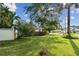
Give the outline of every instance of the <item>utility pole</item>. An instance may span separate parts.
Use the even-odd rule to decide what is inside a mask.
[[[68,8],[68,17],[67,21],[68,19],[67,26],[68,26],[67,29],[68,37],[71,37],[70,32],[70,9],[71,5],[69,5]]]

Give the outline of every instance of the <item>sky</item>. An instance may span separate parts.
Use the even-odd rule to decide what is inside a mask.
[[[76,25],[74,26],[79,26],[79,7],[77,10],[74,6],[74,4],[71,8],[70,14],[71,16],[70,15],[71,22],[71,26]],[[62,12],[62,14],[61,14],[59,19],[62,21],[61,23],[63,27],[67,22],[67,10],[68,9],[64,9]],[[64,21],[65,19],[66,21]]]
[[[6,3],[4,4],[8,6],[10,11],[15,12],[16,12],[16,15],[20,16],[22,20],[26,20],[24,21],[29,22],[30,19],[28,14],[25,14],[24,9],[25,6],[29,6],[33,4],[29,3],[15,3],[11,4],[13,5],[9,4]],[[77,10],[74,6],[74,4],[71,8],[71,27],[72,25],[79,26],[79,7]],[[61,21],[61,25],[64,27],[67,21],[64,20],[67,20],[67,9],[64,9],[61,14],[59,18]]]
[[[28,20],[30,19],[28,15],[29,14],[25,14],[24,9],[24,7],[32,5],[29,3],[19,3],[21,4],[17,3],[16,4],[16,8],[17,6],[16,13],[16,14],[20,16],[22,20],[30,21]]]

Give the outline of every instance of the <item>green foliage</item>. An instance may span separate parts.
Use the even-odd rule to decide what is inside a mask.
[[[15,19],[19,20],[21,18],[18,16],[14,16],[17,14],[10,11],[9,12],[9,8],[8,7],[4,7],[3,4],[1,4],[0,9],[0,28],[11,28],[13,25],[14,18]]]
[[[29,23],[23,22],[21,22],[19,28],[20,33],[21,32],[23,36],[28,36],[33,35],[33,33],[35,29],[34,30],[34,26],[30,21]]]
[[[53,28],[52,27],[53,30],[56,26],[57,28],[57,26],[59,22],[57,21],[51,21],[55,24],[51,24],[51,27],[50,26],[49,21],[48,20],[50,19],[51,20],[55,19],[53,20],[58,20],[58,13],[59,13],[62,6],[62,4],[52,4],[44,3],[46,4],[42,3],[35,3],[37,4],[32,4],[32,6],[27,7],[27,8],[26,12],[29,13],[30,13],[30,17],[32,21],[33,21],[40,26],[37,27],[41,28],[40,27],[43,29],[44,32],[44,29],[48,28],[46,29],[50,30],[52,26]],[[51,9],[52,7],[53,9],[54,10]],[[58,23],[57,24],[57,22],[58,22]],[[48,25],[49,25],[49,26],[48,27]],[[47,21],[48,21],[48,22],[47,22]]]
[[[13,18],[12,18],[14,14],[12,12],[11,13],[7,7],[5,7],[1,6],[0,9],[0,27],[2,28],[3,26],[3,28],[7,27],[11,27]]]
[[[46,30],[50,32],[51,31],[57,29],[59,29],[60,25],[59,27],[59,22],[56,20],[50,20],[52,21],[48,20],[44,23],[44,30]]]
[[[38,32],[34,32],[33,36],[42,36],[47,34],[47,32],[45,31],[41,31],[43,32],[40,31]]]

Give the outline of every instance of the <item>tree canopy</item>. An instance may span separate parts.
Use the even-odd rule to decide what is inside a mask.
[[[53,28],[54,30],[56,26],[57,27],[59,23],[58,20],[57,22],[59,15],[61,9],[62,11],[61,7],[62,9],[62,4],[56,4],[42,3],[34,3],[36,4],[32,4],[32,6],[30,6],[25,9],[26,13],[29,13],[30,15],[31,20],[37,24],[39,25],[39,29],[41,27],[43,29],[41,30],[46,29],[46,27],[52,28],[51,29]],[[50,23],[48,27],[48,24],[50,21],[51,19],[51,26]],[[53,27],[49,27],[52,26],[53,25]],[[46,25],[45,26],[45,24],[46,24]]]
[[[9,8],[5,6],[2,5],[4,4],[0,4],[0,28],[10,28],[14,25],[13,24],[14,19],[16,19],[19,20],[21,18],[18,16],[14,16],[16,15],[15,11],[14,13],[10,11],[9,12]],[[18,19],[18,18],[19,18],[19,19]]]

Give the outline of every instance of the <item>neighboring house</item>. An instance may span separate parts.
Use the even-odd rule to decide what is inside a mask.
[[[70,29],[71,33],[79,33],[79,26],[70,26]],[[66,27],[64,28],[63,29],[64,33],[67,33],[67,27]]]
[[[65,32],[63,30],[59,29],[57,30],[52,30],[51,33],[56,33],[63,34]]]
[[[79,26],[71,26],[70,29],[71,27],[71,32],[78,33],[79,33]]]
[[[2,28],[0,30],[0,41],[9,40],[14,40],[14,33],[13,35],[14,31],[12,29],[8,29]]]
[[[13,28],[0,28],[0,41],[9,40],[13,40],[17,38],[18,36],[18,31],[16,29],[15,33]]]
[[[9,40],[13,40],[17,38],[18,38],[18,30],[16,29],[14,29],[14,26],[11,27],[13,28],[1,28],[0,29],[0,41]],[[16,22],[15,20],[13,24],[14,25],[15,21]]]

